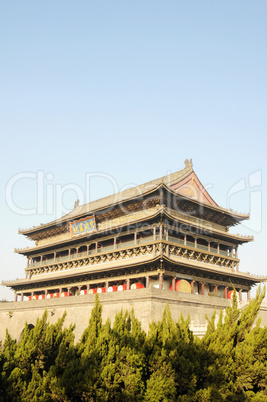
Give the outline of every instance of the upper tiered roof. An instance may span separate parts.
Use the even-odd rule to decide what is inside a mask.
[[[184,169],[179,171],[140,185],[86,204],[81,205],[77,202],[74,209],[63,217],[47,223],[27,229],[20,229],[18,232],[34,240],[38,237],[38,233],[51,230],[53,228],[58,228],[70,221],[82,218],[89,214],[99,214],[109,209],[109,216],[113,215],[111,211],[121,204],[126,204],[132,201],[137,200],[144,199],[154,193],[160,193],[159,204],[167,204],[168,207],[178,206],[179,210],[203,219],[214,222],[223,226],[232,226],[237,224],[241,221],[249,218],[249,214],[242,214],[220,207],[212,198],[200,181],[193,169],[192,161],[186,160]],[[171,199],[172,205],[169,205]]]

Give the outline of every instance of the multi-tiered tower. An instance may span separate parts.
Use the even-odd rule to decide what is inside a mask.
[[[76,296],[87,298],[94,293],[106,293],[104,301],[119,294],[121,302],[125,299],[134,301],[149,294],[151,298],[164,295],[162,302],[178,299],[180,303],[186,300],[195,312],[204,300],[212,306],[225,307],[235,287],[241,300],[243,292],[249,294],[252,285],[259,282],[259,278],[239,270],[238,246],[254,239],[250,236],[243,236],[229,233],[229,228],[250,217],[219,207],[204,188],[193,169],[192,162],[187,160],[183,170],[108,197],[80,206],[77,202],[74,210],[60,219],[19,232],[35,242],[33,247],[16,250],[16,252],[27,257],[26,278],[13,281],[6,281],[2,284],[15,290],[15,300],[36,304],[45,299],[46,306],[58,299],[58,303],[62,302],[62,297],[72,299]]]

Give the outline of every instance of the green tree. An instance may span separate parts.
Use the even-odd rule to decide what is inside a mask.
[[[158,402],[169,402],[177,400],[176,395],[175,372],[170,363],[164,362],[156,368],[155,368],[147,382],[147,386],[144,401],[151,402],[149,401]]]
[[[171,382],[176,387],[170,386],[172,393],[172,399],[184,394],[194,395],[197,382],[197,374],[200,369],[198,346],[195,342],[193,335],[189,328],[189,318],[185,321],[181,315],[179,322],[175,323],[171,316],[169,306],[166,306],[163,315],[163,319],[157,323],[152,323],[149,332],[147,339],[147,347],[148,365],[149,369],[148,374],[147,389],[150,389],[149,396],[151,393],[151,386],[159,374],[162,382],[166,381],[166,384]],[[166,400],[170,397],[169,392],[166,388]]]
[[[109,319],[102,324],[102,308],[97,294],[88,326],[84,332],[79,343],[74,344],[74,326],[63,328],[65,315],[54,324],[50,324],[47,319],[47,311],[31,331],[26,323],[20,342],[13,340],[8,332],[0,356],[0,401],[44,402],[51,401],[73,402],[77,401],[169,401],[194,402],[233,401],[267,401],[267,327],[260,328],[260,321],[255,322],[265,290],[259,289],[256,296],[243,311],[239,311],[236,294],[234,294],[232,306],[219,316],[219,322],[215,325],[215,313],[209,322],[206,334],[201,340],[194,337],[189,328],[189,318],[184,320],[182,315],[177,323],[172,319],[169,307],[165,308],[161,322],[151,323],[148,335],[143,331],[133,312],[122,311],[117,314],[112,327]]]
[[[43,381],[47,373],[55,363],[63,344],[65,349],[74,341],[73,326],[68,329],[63,329],[63,325],[66,313],[54,325],[47,322],[47,310],[43,315],[41,319],[38,319],[34,328],[30,330],[26,322],[20,342],[17,344],[11,340],[8,334],[4,346],[4,354],[9,355],[9,367],[5,370],[7,386],[6,388],[7,400],[18,401],[40,400],[44,393],[49,395],[49,384]]]
[[[144,382],[145,374],[145,355],[143,349],[146,334],[142,331],[140,322],[134,316],[133,311],[130,313],[122,311],[116,315],[113,326],[109,333],[109,337],[106,336],[107,352],[103,358],[101,366],[101,376],[100,393],[104,396],[105,400],[128,401],[138,401],[142,399],[145,386]]]
[[[245,401],[259,393],[265,394],[267,381],[266,370],[266,329],[260,329],[259,322],[253,330],[253,328],[260,306],[265,294],[265,289],[259,288],[255,297],[242,312],[238,308],[236,293],[234,293],[233,301],[231,307],[227,309],[224,319],[222,312],[217,327],[215,325],[215,314],[212,318],[209,323],[207,332],[201,341],[201,345],[208,350],[209,362],[209,373],[203,386],[203,389],[208,389],[212,384],[216,384],[222,398],[226,400],[234,400]]]
[[[4,381],[2,374],[3,374],[4,360],[4,356],[2,352],[2,345],[0,341],[0,402],[2,402],[4,401],[5,393],[6,395]]]

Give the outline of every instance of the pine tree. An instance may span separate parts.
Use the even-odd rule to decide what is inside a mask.
[[[102,336],[103,328],[108,331],[110,326],[109,321],[104,327],[102,324],[102,307],[100,303],[98,295],[96,295],[94,308],[92,310],[88,326],[85,330],[80,341],[74,347],[70,349],[68,354],[63,359],[65,363],[63,372],[58,377],[54,371],[52,377],[55,389],[65,387],[65,394],[69,399],[71,401],[93,401],[97,400],[97,390],[99,386],[100,376],[100,366],[105,349],[104,341]],[[59,358],[57,362],[59,364]]]
[[[64,343],[65,350],[74,341],[73,326],[68,329],[63,329],[63,325],[66,313],[60,318],[56,324],[52,325],[47,322],[47,310],[43,315],[41,319],[38,319],[34,328],[30,330],[26,322],[20,342],[17,344],[11,341],[8,335],[4,347],[4,353],[9,356],[10,365],[13,365],[12,370],[6,370],[7,378],[7,399],[17,401],[29,401],[30,399],[39,401],[43,394],[50,394],[48,383],[46,388],[42,385],[43,379],[54,364]]]
[[[2,375],[3,373],[4,360],[4,356],[2,352],[2,345],[0,341],[0,402],[4,402],[4,398],[6,393],[5,390],[4,380]]]
[[[142,400],[144,389],[145,361],[145,356],[143,350],[143,346],[145,339],[145,333],[142,331],[140,322],[134,316],[133,311],[129,314],[127,310],[124,314],[122,311],[116,315],[113,326],[106,341],[107,343],[107,353],[104,357],[102,363],[101,377],[102,381],[100,393],[105,396],[105,400],[128,401],[137,401]]]
[[[189,328],[189,318],[185,321],[181,315],[179,322],[175,323],[171,316],[168,304],[164,311],[162,320],[157,323],[152,323],[150,329],[147,340],[147,353],[150,357],[148,362],[149,368],[147,385],[148,389],[153,383],[158,374],[164,382],[164,375],[167,384],[171,380],[175,387],[175,392],[171,393],[173,398],[186,394],[194,395],[197,382],[197,375],[200,365],[198,357],[198,347],[195,343],[193,335]],[[165,398],[170,398],[169,394]],[[170,369],[172,374],[170,376]]]
[[[212,384],[216,384],[222,398],[226,398],[226,400],[244,400],[256,393],[253,390],[264,393],[266,390],[265,384],[267,380],[266,373],[266,342],[265,335],[266,329],[261,330],[258,323],[253,331],[252,328],[258,313],[260,306],[265,294],[265,286],[263,291],[259,288],[255,297],[244,310],[240,312],[238,308],[236,293],[234,293],[233,301],[231,307],[227,309],[224,319],[221,313],[217,327],[214,325],[214,315],[208,325],[208,330],[200,344],[208,350],[209,365],[209,374],[202,388],[208,389]],[[261,359],[255,359],[255,354],[258,348],[261,350]]]
[[[173,321],[168,305],[164,311],[162,320],[151,325],[147,336],[133,312],[123,311],[117,314],[112,327],[109,319],[104,325],[102,321],[102,308],[97,295],[88,326],[78,344],[74,344],[74,326],[63,328],[65,315],[54,324],[49,324],[47,320],[47,311],[36,323],[35,327],[31,330],[26,323],[21,339],[18,343],[7,333],[0,359],[0,382],[1,388],[0,401],[38,402],[57,401],[67,402],[84,401],[165,401],[196,402],[231,401],[267,401],[267,327],[261,328],[259,320],[255,325],[255,320],[265,293],[265,288],[258,290],[257,295],[243,311],[239,311],[236,295],[234,295],[232,305],[223,315],[222,311],[215,326],[215,313],[209,321],[206,335],[200,340],[194,337],[189,328],[189,318],[184,320],[182,315],[177,323]]]
[[[164,362],[156,368],[151,375],[148,381],[147,380],[147,385],[146,392],[144,397],[144,401],[149,402],[153,401],[154,402],[169,402],[177,400],[176,395],[175,372],[170,363]]]
[[[15,356],[17,348],[17,344],[16,340],[13,340],[6,329],[6,335],[5,340],[3,346],[3,366],[1,374],[1,381],[5,390],[5,399],[10,392],[10,400],[16,401],[17,389],[19,393],[24,387],[23,381],[21,379],[21,375],[20,371],[17,367]],[[12,377],[13,377],[15,381],[15,389],[13,393],[13,387]],[[11,378],[12,372],[13,374]]]

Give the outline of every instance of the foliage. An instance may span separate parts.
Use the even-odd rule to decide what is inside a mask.
[[[215,325],[215,313],[209,321],[206,335],[201,339],[195,338],[189,328],[189,316],[186,320],[181,316],[177,323],[172,319],[169,307],[165,308],[161,321],[152,323],[147,334],[143,331],[133,311],[120,311],[116,316],[112,326],[110,320],[102,323],[102,307],[97,296],[88,325],[79,342],[74,344],[74,326],[64,327],[65,314],[54,325],[48,322],[47,311],[36,323],[35,327],[30,329],[26,323],[23,333],[19,342],[12,339],[8,332],[0,354],[0,402],[11,401],[110,401],[190,401],[194,402],[225,401],[267,401],[267,327],[262,328],[256,319],[259,308],[265,293],[265,288],[259,291],[244,311],[239,311],[236,294],[233,298],[232,306],[226,310],[225,314],[221,313],[217,325]]]

